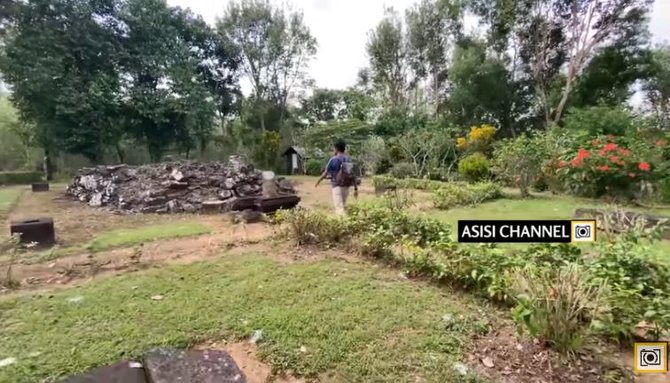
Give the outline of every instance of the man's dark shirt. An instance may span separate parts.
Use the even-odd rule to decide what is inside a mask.
[[[326,170],[330,178],[332,188],[333,187],[337,187],[336,180],[336,176],[343,162],[350,162],[350,158],[344,154],[339,154],[330,158],[327,165]]]

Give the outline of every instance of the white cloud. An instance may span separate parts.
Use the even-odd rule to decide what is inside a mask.
[[[417,0],[293,0],[289,2],[294,9],[303,9],[306,23],[318,41],[319,47],[317,55],[310,67],[310,73],[319,87],[342,88],[355,84],[358,69],[367,65],[365,47],[368,37],[368,33],[383,17],[384,8],[390,6],[401,12],[413,5]],[[670,40],[670,0],[656,0],[652,14],[650,28],[655,42]],[[215,19],[223,13],[224,8],[228,5],[228,1],[219,2],[216,6],[212,0],[168,0],[168,4],[188,7],[200,14],[210,23],[214,23]],[[475,18],[466,17],[465,26],[468,31],[476,28]]]

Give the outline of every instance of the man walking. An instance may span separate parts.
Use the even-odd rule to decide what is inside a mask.
[[[322,180],[329,177],[331,181],[333,201],[336,213],[339,215],[345,215],[345,207],[349,192],[349,187],[354,186],[354,197],[358,197],[358,183],[354,173],[353,164],[350,158],[345,154],[346,146],[344,141],[338,140],[333,146],[334,154],[329,160],[324,171],[314,187],[318,187]]]

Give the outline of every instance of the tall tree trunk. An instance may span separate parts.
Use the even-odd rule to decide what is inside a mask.
[[[433,72],[433,94],[434,100],[433,98],[434,105],[433,118],[437,118],[439,110],[439,93],[438,76],[437,72]]]
[[[125,162],[125,157],[123,151],[123,150],[121,147],[120,142],[117,141],[115,144],[115,148],[119,163],[122,164]]]
[[[45,147],[44,150],[45,157],[44,158],[44,164],[43,164],[46,181],[50,181],[53,180],[53,168],[51,158],[51,152],[48,147]]]
[[[570,78],[568,78],[565,87],[563,91],[562,97],[558,105],[554,114],[553,121],[554,124],[558,124],[562,116],[563,111],[567,103],[570,93],[572,89],[572,82]]]

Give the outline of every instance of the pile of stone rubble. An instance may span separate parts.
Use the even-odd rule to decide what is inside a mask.
[[[146,213],[165,213],[198,212],[212,205],[233,206],[236,200],[263,195],[264,181],[262,172],[236,157],[231,157],[228,163],[191,161],[185,162],[167,162],[137,166],[119,165],[80,169],[67,188],[67,194],[94,207],[105,207],[119,211]],[[290,181],[281,177],[273,179],[278,194],[295,195],[295,191]]]

